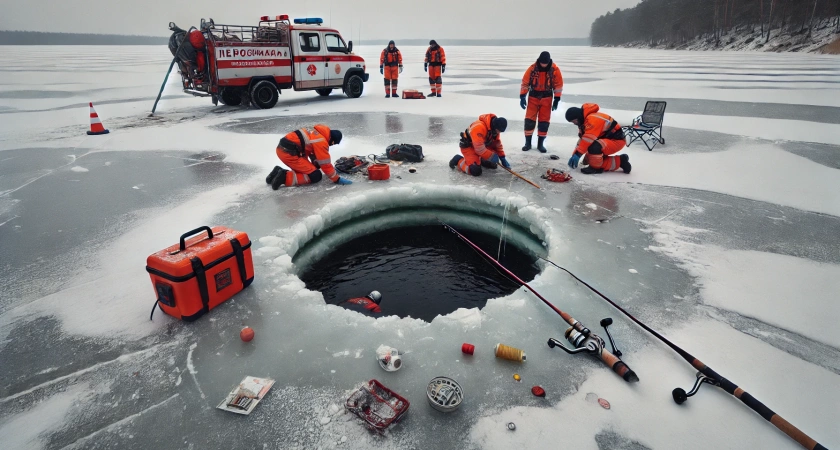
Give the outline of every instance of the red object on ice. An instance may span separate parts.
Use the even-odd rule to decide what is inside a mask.
[[[253,329],[249,327],[246,327],[241,330],[240,334],[240,338],[245,342],[249,342],[254,338],[255,334]]]
[[[410,404],[408,400],[383,385],[377,379],[371,379],[368,383],[363,385],[348,398],[345,403],[345,408],[349,411],[365,421],[367,427],[380,433],[384,432],[390,425],[399,421],[409,409]]]
[[[368,168],[368,175],[370,180],[386,180],[390,178],[389,164],[382,164],[378,163],[373,165]]]
[[[606,400],[602,398],[598,398],[598,402],[602,407],[606,409],[610,409],[610,403]]]
[[[544,389],[539,386],[533,386],[531,390],[532,394],[538,397],[545,397],[546,394]]]
[[[474,354],[475,346],[471,344],[465,343],[464,343],[461,348],[462,352],[466,354],[472,355]]]

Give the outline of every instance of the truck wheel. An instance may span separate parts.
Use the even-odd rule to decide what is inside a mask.
[[[361,77],[357,75],[352,75],[346,80],[344,88],[345,94],[350,98],[357,98],[361,96],[363,91],[364,85],[363,81]]]
[[[235,89],[225,88],[227,89],[222,90],[220,98],[225,105],[234,106],[240,105],[242,103],[242,99],[241,92]]]
[[[279,95],[276,86],[271,82],[267,80],[263,80],[256,83],[251,90],[251,97],[252,103],[262,109],[269,109],[274,107],[278,100]]]
[[[320,89],[316,89],[316,92],[321,96],[329,96],[333,89],[331,88],[322,88]]]

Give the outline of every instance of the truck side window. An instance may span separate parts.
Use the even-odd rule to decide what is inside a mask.
[[[331,52],[335,52],[348,53],[347,47],[342,39],[339,35],[335,34],[325,34],[325,41],[327,50]]]
[[[306,52],[320,52],[320,41],[318,33],[300,33],[299,35],[300,45],[301,51]]]

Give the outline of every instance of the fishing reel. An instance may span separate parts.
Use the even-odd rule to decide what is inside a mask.
[[[575,320],[573,325],[566,330],[565,335],[566,340],[574,347],[572,348],[567,347],[559,340],[554,338],[550,338],[547,343],[550,348],[558,347],[570,354],[574,354],[586,352],[599,358],[626,381],[631,382],[635,382],[639,381],[638,376],[622,361],[618,358],[623,354],[616,347],[613,339],[609,332],[608,328],[613,322],[611,318],[605,318],[599,322],[606,332],[613,351],[612,353],[606,349],[606,343],[603,338],[594,333],[579,322]]]
[[[720,383],[716,380],[703,374],[702,372],[697,372],[696,377],[697,377],[693,387],[687,394],[683,388],[675,388],[672,392],[672,396],[676,404],[683,404],[688,398],[696,394],[699,390],[702,384],[707,383],[716,386],[720,386]]]

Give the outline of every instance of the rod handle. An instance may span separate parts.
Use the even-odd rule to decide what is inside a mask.
[[[617,374],[623,378],[626,382],[638,382],[639,379],[635,372],[625,363],[619,358],[606,349],[602,349],[599,356],[601,360]]]

